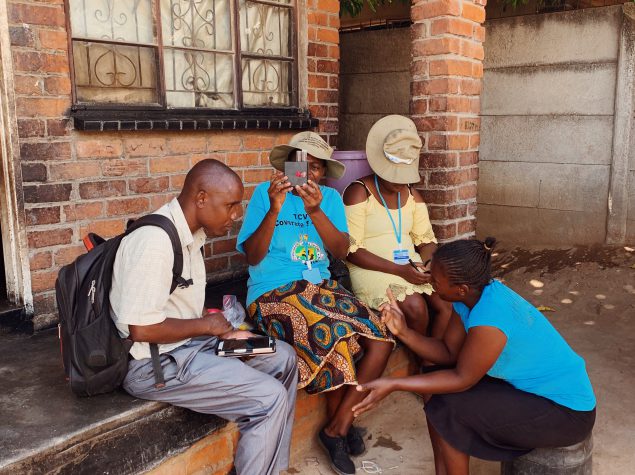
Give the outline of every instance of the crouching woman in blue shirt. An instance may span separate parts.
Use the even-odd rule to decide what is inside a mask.
[[[522,455],[535,448],[567,446],[583,441],[590,433],[594,424],[596,401],[583,359],[577,355],[544,316],[532,305],[502,283],[491,278],[490,271],[491,252],[496,240],[488,237],[484,242],[473,240],[456,241],[440,247],[433,256],[431,268],[432,286],[442,299],[453,302],[454,310],[443,340],[428,338],[408,328],[402,312],[393,300],[383,308],[382,318],[392,333],[422,358],[449,368],[403,378],[383,378],[358,386],[359,391],[370,391],[366,398],[352,409],[356,416],[371,408],[394,390],[410,391],[426,395],[425,411],[434,452],[436,473],[452,475],[469,473],[469,457],[503,461]]]

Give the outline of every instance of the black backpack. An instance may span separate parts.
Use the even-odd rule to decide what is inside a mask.
[[[181,277],[183,265],[182,248],[175,225],[166,216],[151,214],[130,222],[125,232],[107,241],[93,233],[83,240],[90,252],[80,256],[72,263],[61,268],[56,281],[56,297],[59,316],[59,336],[64,369],[72,390],[79,396],[91,396],[112,391],[121,385],[127,373],[128,365],[128,354],[133,342],[120,337],[111,315],[109,295],[111,288],[113,267],[117,251],[123,237],[143,226],[153,225],[161,228],[169,235],[174,253],[173,280],[170,293],[178,286],[187,288],[192,282]],[[157,386],[163,386],[163,376],[158,356],[157,344],[150,344]]]

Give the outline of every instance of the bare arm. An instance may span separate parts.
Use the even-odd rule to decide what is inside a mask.
[[[233,330],[232,326],[227,322],[222,313],[218,312],[211,315],[193,319],[183,319],[167,318],[160,323],[149,325],[129,325],[130,339],[136,342],[161,343],[174,343],[189,338],[201,336],[222,336]]]
[[[494,364],[503,350],[507,341],[506,335],[496,327],[482,326],[470,329],[460,352],[456,368],[402,378],[381,378],[366,384],[356,387],[360,391],[371,391],[362,402],[352,408],[356,416],[372,408],[385,397],[392,392],[397,390],[414,392],[422,394],[440,394],[464,391],[476,384]]]

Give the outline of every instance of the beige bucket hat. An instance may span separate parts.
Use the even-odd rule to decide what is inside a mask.
[[[391,183],[404,184],[416,183],[420,181],[419,168],[419,161],[420,151],[423,145],[413,121],[406,117],[398,115],[389,115],[377,121],[371,128],[367,137],[366,148],[366,153],[369,164],[376,175]]]
[[[346,169],[345,165],[331,157],[334,150],[316,133],[307,131],[298,133],[292,137],[288,145],[279,145],[273,148],[270,154],[270,162],[273,167],[280,171],[284,171],[284,162],[288,161],[291,153],[299,150],[303,150],[314,157],[325,161],[327,166],[326,177],[337,179],[341,178]]]

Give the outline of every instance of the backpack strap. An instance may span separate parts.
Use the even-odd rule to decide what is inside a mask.
[[[183,252],[178,232],[173,222],[167,217],[157,214],[150,214],[133,221],[128,221],[128,225],[125,234],[128,235],[138,228],[150,225],[162,228],[168,235],[171,241],[174,255],[174,259],[172,271],[173,277],[169,294],[173,293],[177,286],[183,288],[193,284],[193,279],[184,279],[182,275],[183,267]],[[159,389],[165,387],[165,381],[160,359],[158,347],[157,343],[149,343],[153,370],[155,377],[155,388]]]
[[[126,235],[143,226],[152,225],[162,228],[168,235],[171,241],[174,255],[173,267],[172,269],[173,279],[169,293],[173,293],[177,286],[181,288],[185,288],[193,284],[192,278],[185,280],[182,275],[183,267],[183,254],[178,232],[173,222],[167,217],[157,214],[150,214],[128,223],[126,231]]]

